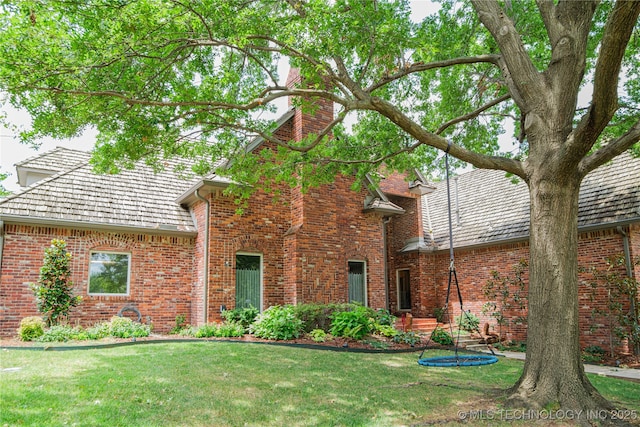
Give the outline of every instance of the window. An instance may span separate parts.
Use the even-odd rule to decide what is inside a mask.
[[[397,282],[398,304],[398,310],[411,310],[411,301],[410,278],[410,270],[406,269],[397,270]]]
[[[91,252],[90,256],[89,277],[89,294],[127,295],[129,293],[130,271],[130,254],[125,253],[103,252]]]
[[[363,305],[367,305],[366,296],[366,269],[365,262],[361,261],[348,261],[348,301],[359,303]]]

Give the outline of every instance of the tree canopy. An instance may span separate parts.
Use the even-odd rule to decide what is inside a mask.
[[[238,158],[251,137],[258,135],[282,145],[279,161],[300,171],[306,164],[315,170],[305,178],[331,177],[337,169],[367,172],[383,161],[393,168],[430,165],[439,155],[431,146],[446,148],[446,137],[456,144],[452,154],[479,167],[501,168],[520,175],[518,168],[507,160],[480,156],[497,154],[506,117],[516,122],[515,153],[503,157],[525,158],[529,148],[523,112],[508,88],[510,74],[496,42],[468,3],[444,2],[439,12],[418,23],[412,21],[408,2],[314,1],[107,1],[21,2],[3,3],[0,87],[11,94],[10,103],[27,109],[33,117],[33,129],[20,135],[26,141],[35,141],[42,136],[73,137],[92,125],[98,130],[97,168],[112,172],[116,165],[129,165],[143,157],[154,163],[163,156],[194,156],[196,172],[210,171],[220,158]],[[552,3],[544,1],[541,14],[533,2],[509,2],[505,12],[517,32],[530,69],[544,79],[553,74],[553,34],[544,28]],[[291,95],[301,95],[311,110],[313,97],[332,100],[337,107],[335,120],[327,130],[294,146],[273,136],[276,108]],[[594,143],[602,143],[625,133],[638,122],[638,36],[622,52],[623,89],[613,116]],[[584,74],[576,82],[582,87],[596,85],[596,76],[617,88],[617,71],[606,67],[596,54],[610,35],[604,25],[614,5],[608,2],[598,6],[589,30]],[[281,75],[288,65],[299,68],[307,83],[306,87],[286,88]],[[594,115],[586,105],[573,111],[575,123]],[[264,173],[281,172],[280,179],[291,179],[290,168],[280,167]],[[356,124],[350,129],[343,122],[348,118]],[[239,175],[247,164],[237,161]],[[244,158],[255,166],[255,159]]]

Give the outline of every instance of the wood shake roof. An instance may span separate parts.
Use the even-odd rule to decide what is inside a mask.
[[[461,175],[450,181],[454,247],[476,246],[507,240],[528,239],[529,225],[529,195],[527,185],[520,180],[516,184],[501,171],[485,170],[475,170]],[[584,179],[580,191],[578,225],[580,229],[602,227],[624,222],[640,221],[640,158],[633,158],[629,153],[624,153],[609,163],[595,170]],[[449,249],[449,244],[446,181],[436,183],[436,191],[423,197],[423,220],[426,246],[434,250]]]
[[[175,161],[167,161],[162,172],[157,173],[149,166],[140,161],[134,170],[124,170],[114,175],[97,175],[89,164],[90,154],[59,148],[48,153],[24,161],[15,166],[61,171],[38,182],[18,193],[0,201],[0,219],[27,222],[40,222],[73,223],[96,227],[123,227],[139,229],[194,233],[196,229],[189,211],[176,203],[176,198],[194,183],[195,179],[183,179],[174,171]]]

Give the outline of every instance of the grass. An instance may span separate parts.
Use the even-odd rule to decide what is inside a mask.
[[[517,381],[522,368],[522,361],[502,359],[494,365],[463,368],[428,368],[416,364],[418,353],[372,354],[338,352],[242,343],[204,342],[142,345],[106,349],[51,352],[19,350],[3,351],[0,355],[0,425],[157,426],[391,426],[395,425],[458,424],[458,410],[489,410],[500,407],[500,391]],[[607,398],[628,409],[640,411],[640,388],[637,384],[609,378],[590,377],[594,384]],[[489,425],[502,425],[494,420]]]

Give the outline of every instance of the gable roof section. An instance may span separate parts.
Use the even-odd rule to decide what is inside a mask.
[[[50,177],[36,183],[21,192],[0,201],[0,219],[13,222],[75,226],[90,228],[110,228],[138,230],[166,234],[195,234],[196,230],[190,213],[175,202],[176,197],[195,181],[182,179],[173,169],[177,162],[173,161],[166,162],[164,171],[156,174],[151,167],[139,162],[134,170],[124,170],[114,175],[99,175],[94,173],[89,162],[90,155],[86,152],[86,159]],[[61,166],[57,159],[64,158],[66,149],[56,149],[52,158],[52,168]],[[77,159],[81,156],[76,153],[69,153],[71,158]],[[33,159],[39,162],[47,157],[43,155],[42,159]]]
[[[527,185],[520,180],[515,184],[502,171],[484,170],[475,170],[451,179],[451,205],[454,243],[455,247],[486,245],[502,241],[523,240],[529,237],[529,195]],[[633,158],[629,153],[625,153],[589,174],[583,181],[580,192],[578,225],[580,229],[597,228],[632,222],[640,220],[640,158]],[[426,245],[434,250],[449,249],[448,222],[446,180],[436,184],[436,192],[423,197],[423,219]]]

